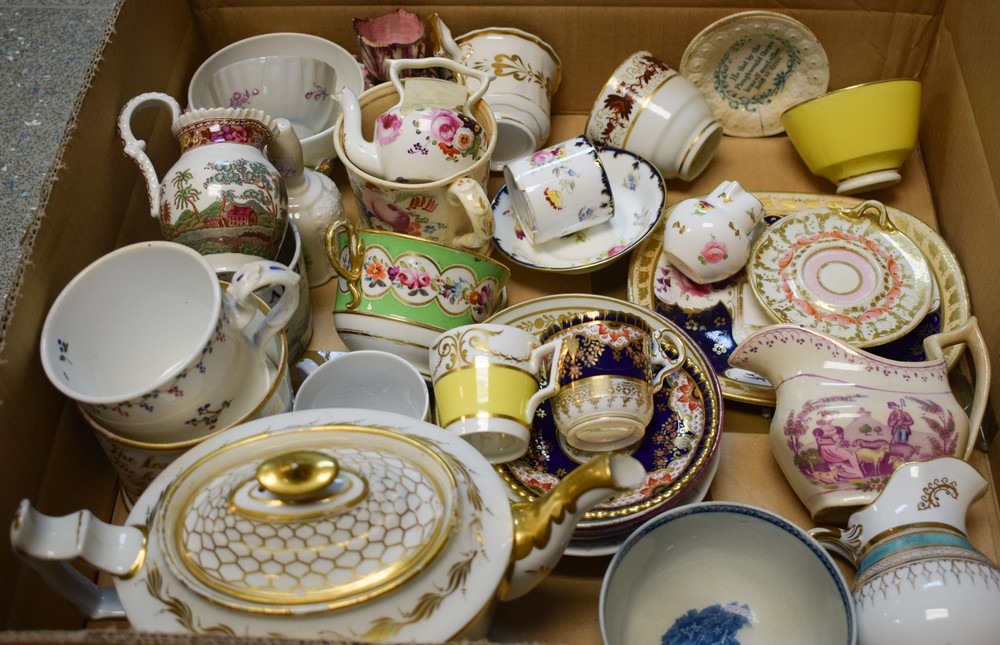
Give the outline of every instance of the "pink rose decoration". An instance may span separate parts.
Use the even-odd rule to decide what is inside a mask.
[[[429,274],[425,272],[422,272],[418,274],[417,273],[416,278],[417,286],[421,288],[427,288],[431,283],[431,278]]]
[[[404,287],[413,288],[417,286],[418,277],[416,271],[410,268],[401,268],[399,272],[398,280]]]
[[[728,257],[728,252],[725,244],[715,241],[711,241],[706,244],[701,253],[701,259],[708,264],[712,264],[720,262]]]
[[[399,115],[391,113],[385,113],[378,117],[376,124],[375,136],[379,145],[384,146],[391,144],[400,136],[403,124],[402,118]]]
[[[411,219],[409,213],[399,206],[374,193],[366,193],[364,203],[371,215],[391,228],[394,232],[406,232],[410,225]]]
[[[440,108],[430,108],[425,118],[429,121],[429,130],[432,137],[438,141],[446,144],[451,145],[458,129],[463,127],[463,122],[453,111]]]

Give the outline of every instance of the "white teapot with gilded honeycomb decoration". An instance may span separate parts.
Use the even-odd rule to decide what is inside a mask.
[[[196,447],[166,468],[135,504],[124,527],[103,523],[85,510],[59,519],[43,515],[23,501],[10,532],[15,551],[91,618],[126,616],[138,630],[338,640],[439,642],[455,638],[478,638],[485,634],[494,600],[515,598],[530,590],[552,569],[569,541],[578,519],[591,507],[620,490],[636,487],[646,473],[633,457],[609,453],[572,472],[550,494],[530,503],[509,504],[501,478],[475,448],[439,427],[397,414],[357,409],[325,409],[275,415],[226,430]],[[65,561],[79,558],[113,575],[116,588],[98,588]]]

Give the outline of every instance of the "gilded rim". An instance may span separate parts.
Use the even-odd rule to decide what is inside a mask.
[[[893,83],[906,84],[914,84],[921,86],[921,82],[914,79],[897,78],[895,79],[887,79],[857,84],[827,92],[819,96],[808,99],[786,109],[781,115],[782,119],[791,112],[803,106],[820,101],[831,96],[870,87],[875,86]]]

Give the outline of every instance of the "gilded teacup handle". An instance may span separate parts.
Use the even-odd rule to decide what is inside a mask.
[[[972,316],[961,327],[924,338],[924,349],[927,359],[944,361],[943,348],[964,342],[970,351],[975,369],[975,386],[972,405],[969,415],[969,434],[963,460],[968,461],[976,444],[975,434],[981,426],[985,414],[991,379],[990,360],[985,341],[979,328],[976,317]]]
[[[653,392],[658,392],[663,386],[667,377],[682,366],[686,359],[686,353],[685,346],[677,335],[666,329],[653,330],[652,337],[654,342],[653,353],[651,360],[653,365],[660,366],[660,370],[655,374],[652,380],[652,386]],[[665,337],[677,351],[677,356],[672,359],[666,353],[663,341]]]
[[[325,241],[326,252],[328,260],[339,277],[347,282],[352,299],[348,305],[348,309],[355,309],[359,306],[361,298],[360,282],[362,274],[362,265],[365,249],[354,225],[346,217],[334,221],[327,230]],[[348,238],[347,244],[349,250],[348,261],[350,266],[346,266],[341,262],[337,244],[337,237],[341,231],[345,232]]]

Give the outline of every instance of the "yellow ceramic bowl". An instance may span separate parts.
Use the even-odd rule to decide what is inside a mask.
[[[791,107],[782,114],[781,119],[789,138],[811,172],[836,184],[838,194],[852,194],[880,188],[900,182],[899,167],[916,147],[921,95],[921,83],[915,80],[897,79],[858,85],[834,91]]]

